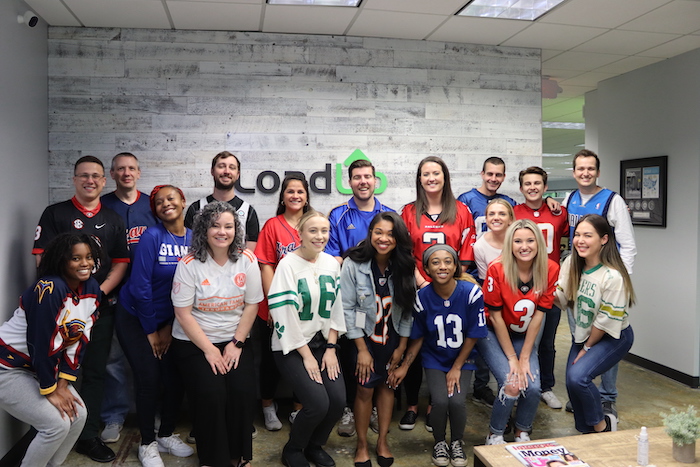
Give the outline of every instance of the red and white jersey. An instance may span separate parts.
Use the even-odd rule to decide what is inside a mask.
[[[531,285],[519,283],[515,293],[506,281],[502,263],[498,260],[491,263],[488,269],[483,289],[485,306],[487,310],[487,316],[490,311],[500,311],[509,331],[519,333],[525,333],[536,310],[547,312],[551,310],[554,304],[554,297],[560,268],[558,263],[548,259],[548,271],[547,286],[545,291],[534,291]]]
[[[458,253],[461,262],[474,261],[473,247],[476,237],[474,220],[469,208],[461,202],[456,202],[457,208],[457,215],[454,224],[443,224],[438,221],[434,221],[424,213],[420,218],[420,226],[416,225],[415,203],[409,203],[401,208],[401,216],[406,224],[413,243],[413,252],[419,271],[426,280],[431,280],[424,271],[422,263],[424,251],[433,244],[446,244],[452,246]]]
[[[529,219],[536,223],[543,235],[547,248],[547,252],[550,260],[560,263],[560,249],[559,247],[562,237],[569,235],[569,226],[566,208],[561,206],[562,212],[558,215],[554,215],[545,202],[539,209],[535,210],[523,203],[514,207],[515,219]]]

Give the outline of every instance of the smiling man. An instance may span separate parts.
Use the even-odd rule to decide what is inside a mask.
[[[100,195],[106,183],[104,167],[101,161],[93,156],[83,156],[75,163],[73,180],[75,195],[71,199],[48,206],[44,211],[36,229],[33,250],[38,265],[45,247],[57,235],[68,232],[86,234],[98,238],[103,254],[96,263],[96,271],[93,275],[98,282],[104,294],[100,301],[99,318],[95,323],[82,365],[82,382],[80,393],[88,410],[88,418],[75,450],[98,462],[111,462],[116,457],[113,451],[103,443],[99,436],[101,406],[103,397],[106,366],[112,339],[114,324],[114,306],[116,302],[116,289],[126,272],[129,260],[124,224],[120,216],[100,203]]]
[[[227,202],[235,209],[245,231],[246,247],[254,252],[260,230],[258,217],[254,208],[235,194],[234,186],[240,175],[240,162],[237,156],[227,151],[219,152],[213,159],[211,166],[211,172],[214,182],[214,193],[191,204],[188,209],[185,218],[185,226],[191,229],[195,215],[206,205],[215,200]]]

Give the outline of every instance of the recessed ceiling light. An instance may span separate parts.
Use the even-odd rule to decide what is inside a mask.
[[[457,15],[465,16],[507,19],[525,20],[534,21],[565,0],[471,0]]]
[[[327,6],[357,7],[360,5],[361,0],[267,0],[267,4],[290,5],[304,5]]]

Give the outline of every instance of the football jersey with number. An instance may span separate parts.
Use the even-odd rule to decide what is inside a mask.
[[[470,282],[458,280],[456,288],[448,300],[443,299],[434,290],[432,284],[418,291],[416,298],[414,317],[414,322],[411,334],[411,339],[423,338],[421,353],[424,368],[436,369],[447,372],[451,369],[467,338],[482,338],[487,336],[487,330],[484,309],[483,295],[479,286]],[[476,356],[476,345],[472,350],[462,369],[469,370],[477,369],[474,362]]]
[[[547,248],[547,252],[550,259],[558,264],[560,261],[560,249],[559,247],[562,237],[569,235],[569,228],[566,208],[561,206],[562,212],[558,215],[553,214],[544,201],[541,207],[535,210],[525,204],[521,204],[514,207],[514,211],[516,219],[529,219],[536,223],[543,235]]]
[[[287,254],[278,264],[268,295],[270,313],[274,321],[274,329],[271,345],[273,351],[281,351],[286,354],[309,343],[319,330],[327,340],[331,329],[335,329],[342,335],[346,330],[340,287],[340,265],[334,257],[322,251],[313,264],[296,254]]]
[[[476,230],[475,234],[477,239],[481,237],[488,229],[485,220],[485,214],[486,208],[489,202],[494,199],[504,199],[513,206],[516,206],[517,202],[505,194],[497,193],[492,196],[487,196],[479,192],[477,188],[473,188],[473,189],[460,195],[457,200],[466,205],[470,210],[473,216]]]
[[[401,208],[401,216],[406,224],[413,243],[413,252],[418,269],[425,280],[431,281],[423,267],[423,252],[433,244],[446,244],[452,246],[458,253],[461,262],[474,261],[473,248],[475,237],[474,221],[468,207],[462,203],[456,201],[457,212],[454,224],[443,224],[439,221],[434,221],[424,213],[420,218],[420,225],[416,225],[415,208],[415,203],[410,203]]]
[[[538,291],[521,283],[514,293],[506,281],[502,263],[496,260],[489,266],[484,284],[484,300],[488,316],[488,311],[500,311],[509,331],[517,333],[525,333],[536,310],[547,312],[552,309],[554,302],[554,297],[560,266],[552,260],[548,260],[548,270],[547,287],[545,291]]]

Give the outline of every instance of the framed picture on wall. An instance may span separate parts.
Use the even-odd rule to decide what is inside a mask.
[[[666,227],[667,188],[667,172],[668,156],[659,156],[639,159],[621,160],[620,165],[620,193],[627,203],[630,211],[631,219],[633,224],[661,227]]]

